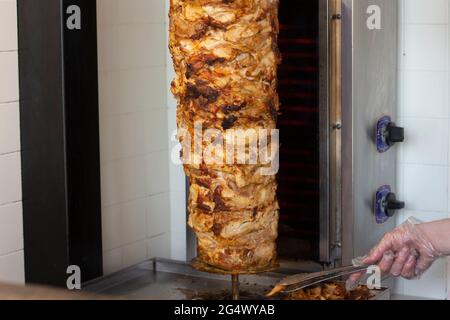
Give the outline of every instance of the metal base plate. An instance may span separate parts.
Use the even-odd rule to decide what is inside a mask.
[[[152,259],[127,269],[84,284],[83,291],[119,298],[135,300],[231,300],[231,277],[228,275],[200,272],[187,263],[161,259]],[[286,269],[282,267],[278,272],[269,272],[261,274],[240,275],[240,300],[266,300],[265,295],[283,278],[288,275],[308,271],[307,268],[300,270]],[[375,299],[389,299],[389,289],[379,293]]]

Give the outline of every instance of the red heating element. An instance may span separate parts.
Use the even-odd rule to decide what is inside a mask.
[[[280,155],[280,170],[278,178],[279,186],[278,197],[281,206],[278,251],[280,256],[289,258],[317,260],[319,247],[319,201],[320,197],[319,188],[319,106],[318,85],[319,77],[318,66],[319,62],[318,43],[318,12],[317,1],[282,1],[280,9],[280,26],[279,47],[282,54],[283,61],[279,68],[279,93],[281,105],[280,110],[281,114],[278,120],[281,146]]]

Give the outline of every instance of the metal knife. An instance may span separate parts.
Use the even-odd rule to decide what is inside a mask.
[[[282,292],[286,293],[290,293],[315,285],[322,283],[326,281],[367,270],[368,266],[347,266],[339,268],[313,273],[293,275],[294,276],[289,276],[281,280],[267,296],[268,297],[272,297]]]

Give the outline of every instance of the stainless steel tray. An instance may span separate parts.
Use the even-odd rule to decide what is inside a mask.
[[[127,299],[148,300],[224,300],[231,299],[231,277],[228,276],[199,272],[186,263],[162,259],[153,259],[116,273],[87,283],[83,286],[83,291]],[[265,299],[265,295],[283,278],[299,270],[281,269],[279,272],[271,272],[260,275],[248,275],[240,276],[240,295],[242,300],[256,300]],[[375,293],[375,300],[387,300],[391,297],[388,289],[385,289]]]

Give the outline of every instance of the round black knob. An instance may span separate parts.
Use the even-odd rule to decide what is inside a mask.
[[[390,123],[386,129],[385,136],[386,134],[385,139],[387,143],[387,144],[391,146],[395,144],[395,143],[404,142],[405,139],[404,128],[395,126],[395,123]]]
[[[385,212],[387,216],[391,217],[395,215],[395,211],[400,210],[405,208],[405,202],[397,200],[396,195],[395,193],[390,193],[386,196],[385,201]]]

